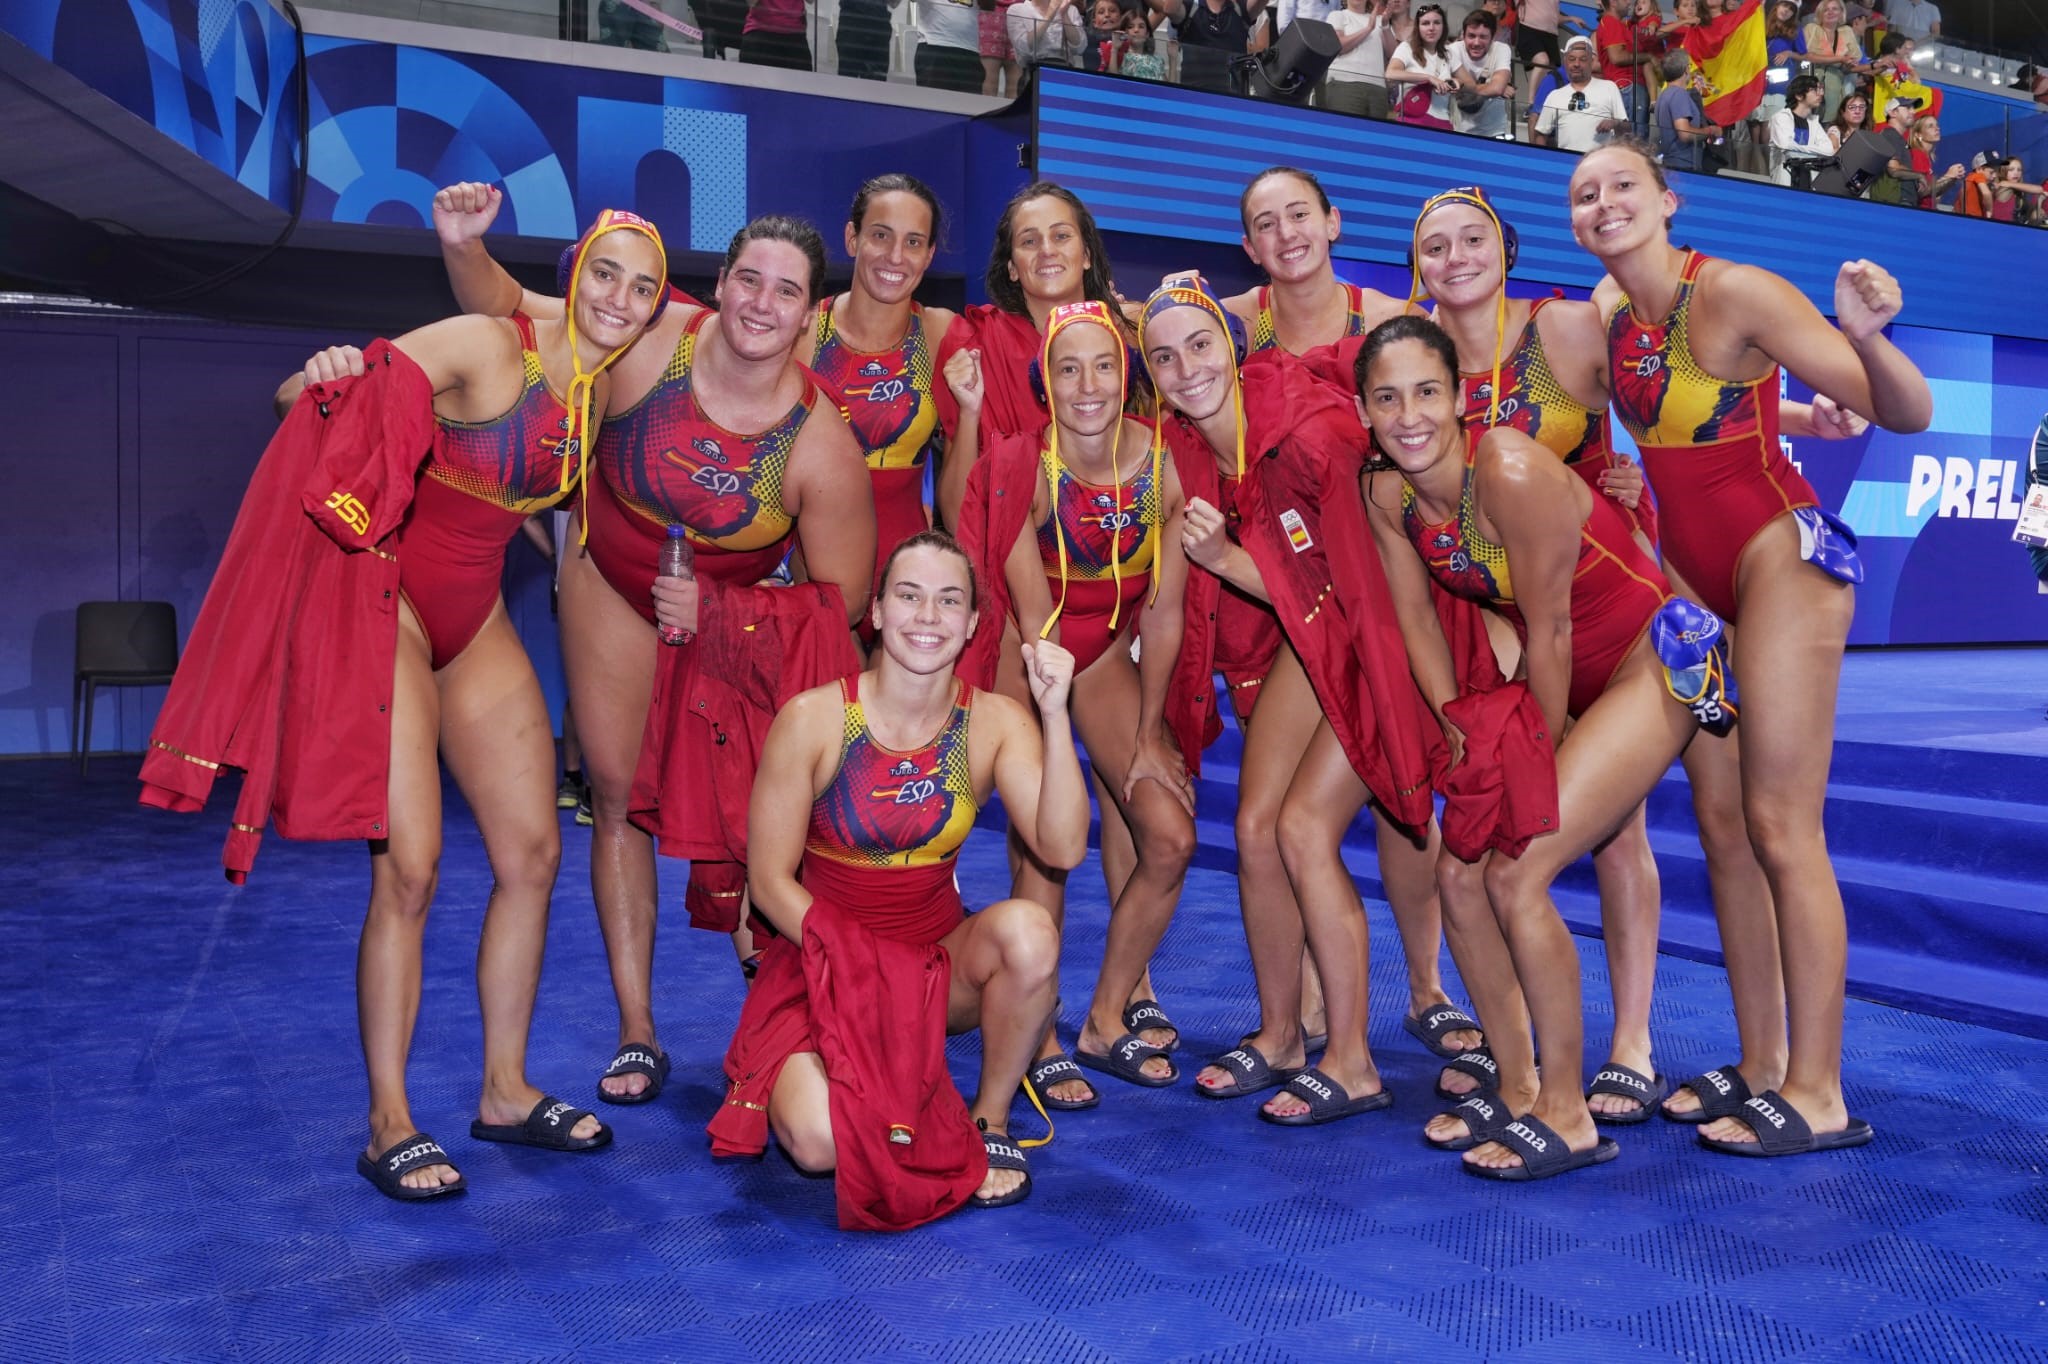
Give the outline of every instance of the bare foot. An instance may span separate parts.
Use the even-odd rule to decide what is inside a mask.
[[[1536,1115],[1565,1141],[1571,1152],[1591,1151],[1599,1142],[1600,1137],[1588,1111],[1581,1102],[1576,1114],[1570,1118]],[[1462,1156],[1466,1163],[1490,1169],[1505,1169],[1519,1167],[1525,1163],[1520,1154],[1498,1141],[1490,1141],[1473,1148]]]
[[[1099,1058],[1107,1056],[1116,1040],[1122,1036],[1120,1032],[1106,1036],[1091,1014],[1076,1039],[1075,1051]],[[1150,1079],[1167,1080],[1175,1073],[1171,1058],[1163,1055],[1155,1055],[1147,1058],[1139,1067],[1141,1073]]]
[[[1845,1131],[1849,1123],[1849,1115],[1839,1091],[1829,1094],[1814,1092],[1796,1094],[1788,1089],[1777,1091],[1778,1097],[1804,1119],[1811,1131],[1818,1136]],[[1700,1135],[1706,1139],[1739,1144],[1756,1143],[1757,1137],[1749,1122],[1743,1116],[1732,1116],[1713,1121],[1700,1128]]]
[[[1603,1094],[1589,1096],[1587,1101],[1590,1110],[1596,1117],[1617,1115],[1627,1117],[1640,1113],[1645,1106],[1640,1100],[1623,1095]],[[1625,1049],[1616,1048],[1601,1070],[1618,1067],[1634,1071],[1641,1076],[1650,1078],[1654,1086],[1656,1074],[1652,1060],[1647,1050]],[[1596,1083],[1600,1072],[1595,1072]]]
[[[1044,1088],[1043,1092],[1046,1097],[1064,1103],[1086,1103],[1097,1097],[1096,1091],[1090,1082],[1082,1078],[1073,1078],[1056,1082]],[[1034,1066],[1039,1062],[1064,1056],[1064,1051],[1053,1038],[1034,1059]]]
[[[1425,1124],[1424,1135],[1433,1143],[1440,1145],[1468,1140],[1473,1134],[1470,1126],[1463,1117],[1447,1112],[1435,1115]],[[1528,1112],[1534,1103],[1535,1090],[1511,1096],[1491,1096],[1491,1101],[1497,1104],[1507,1113],[1517,1116]]]
[[[1026,1171],[990,1168],[973,1196],[977,1200],[991,1202],[1005,1198],[1023,1186],[1030,1177]],[[983,1123],[983,1131],[1008,1140],[1006,1128]]]

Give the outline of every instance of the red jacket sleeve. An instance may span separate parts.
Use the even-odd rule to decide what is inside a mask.
[[[977,576],[979,587],[979,625],[956,666],[956,672],[973,686],[992,690],[1005,623],[1013,609],[1004,570],[1008,557],[1030,516],[1042,432],[999,438],[992,447],[983,450],[969,476],[961,510],[959,539]]]
[[[384,837],[388,791],[389,709],[395,666],[397,561],[376,546],[379,527],[397,527],[410,504],[415,472],[436,438],[430,387],[422,370],[387,342],[371,343],[381,360],[364,376],[296,404],[259,462],[184,652],[141,769],[143,803],[174,810],[200,809],[221,769],[239,769],[244,776],[222,862],[231,881],[245,879],[264,826],[273,820],[286,837],[321,840]],[[336,553],[336,545],[361,540],[365,553]],[[330,500],[321,488],[340,489],[355,501]]]

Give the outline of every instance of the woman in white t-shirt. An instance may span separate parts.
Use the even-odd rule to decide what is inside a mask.
[[[1442,5],[1431,3],[1416,10],[1412,35],[1395,50],[1386,67],[1385,80],[1396,109],[1396,121],[1450,131],[1450,97],[1455,88],[1446,16]],[[1430,95],[1425,111],[1412,91],[1423,88]]]
[[[1386,0],[1346,0],[1343,8],[1331,13],[1326,19],[1339,38],[1340,53],[1332,62],[1319,98],[1321,106],[1329,110],[1385,120],[1390,111],[1385,75],[1385,53],[1380,38]]]

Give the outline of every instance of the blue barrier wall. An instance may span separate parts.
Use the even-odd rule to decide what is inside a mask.
[[[292,160],[299,132],[289,92],[297,60],[293,30],[279,12],[259,0],[53,0],[0,0],[0,31],[85,84],[282,209],[289,206]]]
[[[1575,156],[1336,115],[1060,70],[1043,70],[1036,112],[1039,173],[1079,192],[1107,231],[1223,242],[1239,240],[1238,194],[1254,172],[1279,161],[1315,172],[1345,217],[1339,256],[1387,264],[1404,260],[1415,210],[1426,196],[1454,185],[1481,183],[1521,234],[1517,279],[1590,289],[1601,271],[1571,238],[1564,201]],[[2047,240],[2027,230],[1862,204],[1741,180],[1679,174],[1673,179],[1685,202],[1677,223],[1682,240],[1712,254],[1766,261],[1830,312],[1835,274],[1845,257],[1868,254],[1901,277],[1912,322],[2048,339],[2048,309],[2015,310],[2012,291],[1986,281],[2037,281]]]
[[[877,174],[914,168],[950,206],[963,202],[966,120],[955,114],[799,93],[314,35],[306,40],[310,119],[310,160],[305,221],[425,227],[434,189],[461,178],[503,183],[508,206],[497,230],[566,240],[603,208],[633,206],[662,225],[672,250],[722,253],[732,233],[750,217],[768,211],[799,214],[824,226],[830,243],[859,184]],[[261,0],[0,0],[0,31],[281,207],[289,206],[297,130],[291,97],[296,54],[291,25]],[[943,274],[962,268],[960,255],[944,251],[934,267]]]

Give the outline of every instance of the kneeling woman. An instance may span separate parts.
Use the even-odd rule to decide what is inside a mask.
[[[369,1141],[357,1169],[385,1195],[410,1202],[463,1189],[449,1154],[413,1123],[404,1075],[421,994],[422,940],[443,849],[440,756],[476,817],[494,878],[476,961],[484,1034],[484,1086],[472,1137],[565,1150],[591,1150],[612,1140],[608,1127],[528,1083],[524,1058],[559,855],[552,717],[499,593],[505,547],[527,517],[564,499],[579,480],[610,377],[602,372],[659,314],[667,292],[665,253],[652,226],[628,214],[605,213],[569,257],[568,301],[556,319],[455,317],[362,350],[336,346],[317,355],[276,394],[286,422],[258,469],[142,768],[146,804],[196,810],[219,766],[243,767],[246,777],[227,856],[230,877],[246,874],[257,834],[273,808],[287,837],[368,839],[373,881],[357,959],[358,1012],[370,1090]]]
[[[1445,911],[1453,950],[1500,1065],[1502,1090],[1476,1096],[1432,1123],[1428,1136],[1447,1149],[1465,1149],[1468,1172],[1505,1180],[1536,1180],[1613,1158],[1618,1147],[1598,1134],[1579,1084],[1583,1034],[1579,963],[1571,938],[1549,895],[1554,876],[1621,826],[1687,745],[1699,723],[1670,690],[1649,634],[1672,596],[1665,580],[1614,507],[1534,440],[1506,426],[1471,442],[1461,417],[1456,348],[1441,328],[1421,318],[1400,318],[1376,328],[1359,354],[1355,378],[1375,442],[1400,472],[1374,475],[1369,513],[1417,678],[1456,759],[1446,780],[1445,846],[1471,871],[1446,877]],[[1512,623],[1522,643],[1526,686],[1492,687],[1493,700],[1465,693],[1500,681],[1488,649],[1458,668],[1429,590],[1431,578],[1448,594],[1497,610]],[[1493,792],[1500,804],[1481,822],[1461,819],[1459,788]],[[1524,995],[1544,1059],[1540,1089],[1518,997]],[[1555,800],[1540,775],[1555,755]],[[1481,897],[1466,893],[1473,876],[1484,876]],[[1492,780],[1472,775],[1496,766]]]
[[[750,804],[750,888],[755,909],[775,929],[724,1062],[731,1092],[709,1127],[717,1155],[759,1154],[771,1129],[794,1163],[812,1173],[836,1171],[842,1226],[907,1229],[968,1203],[994,1207],[1023,1199],[1031,1183],[1023,1152],[1006,1137],[1010,1104],[1055,1006],[1059,931],[1043,907],[1013,898],[966,917],[953,879],[954,857],[992,788],[1029,847],[1049,865],[1071,869],[1085,856],[1089,804],[1067,717],[1072,657],[1048,641],[1024,644],[1024,666],[1039,721],[1013,700],[970,688],[953,669],[977,624],[976,582],[965,554],[940,531],[908,538],[888,561],[872,612],[878,642],[869,671],[795,697],[776,718],[765,745]],[[964,1106],[945,1074],[944,1033],[979,1026],[983,1035],[982,1080],[973,1104]]]

